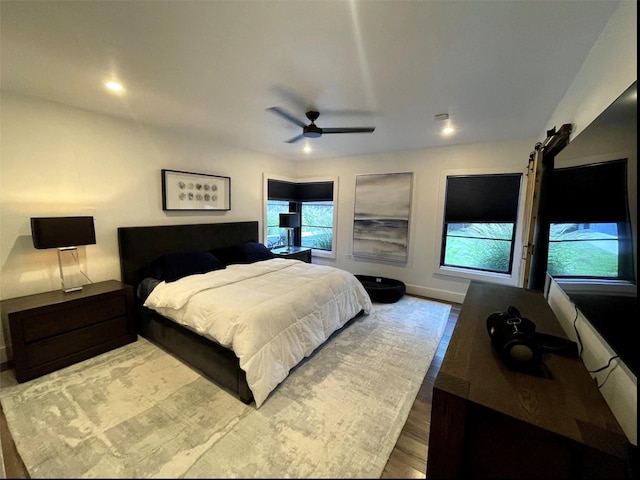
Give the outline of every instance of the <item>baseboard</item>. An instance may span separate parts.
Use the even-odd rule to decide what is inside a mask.
[[[432,298],[432,299],[445,301],[451,303],[457,303],[462,304],[464,300],[465,294],[417,286],[415,285],[406,284],[407,293],[427,298]]]

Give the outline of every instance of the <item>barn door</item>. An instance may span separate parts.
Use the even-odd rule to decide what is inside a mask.
[[[542,162],[543,152],[541,148],[541,144],[536,144],[536,150],[530,154],[527,170],[527,176],[523,233],[522,239],[523,239],[519,285],[517,286],[526,288],[530,272],[533,252],[533,239],[534,229],[538,211],[538,202],[540,194],[540,173]]]
[[[564,124],[557,133],[555,127],[547,132],[547,137],[544,143],[536,143],[534,152],[530,154],[527,177],[527,188],[526,192],[520,277],[518,287],[542,290],[545,282],[548,253],[549,226],[546,216],[546,209],[550,208],[545,199],[547,195],[549,179],[553,171],[555,156],[567,145],[572,128],[570,124]]]

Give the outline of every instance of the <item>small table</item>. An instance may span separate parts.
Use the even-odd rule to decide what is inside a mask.
[[[5,330],[10,332],[12,356],[17,382],[24,382],[135,341],[137,337],[134,324],[133,304],[134,292],[132,286],[113,280],[85,285],[81,291],[66,293],[60,290],[4,300],[0,303]]]
[[[295,246],[290,247],[282,247],[271,250],[275,255],[286,258],[300,260],[307,263],[312,263],[311,258],[311,248],[305,247]]]

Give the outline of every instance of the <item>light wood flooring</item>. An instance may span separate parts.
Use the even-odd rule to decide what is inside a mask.
[[[384,470],[381,478],[426,478],[426,466],[433,385],[444,356],[460,311],[460,304],[452,304],[452,308],[444,334],[434,358],[421,386],[400,436]],[[7,426],[5,415],[0,404],[0,442],[2,450],[6,478],[24,479],[30,477],[19,455]]]
[[[433,387],[460,312],[461,304],[451,304],[452,306],[442,339],[413,404],[411,411],[383,472],[380,478],[426,478],[426,464],[427,458]]]

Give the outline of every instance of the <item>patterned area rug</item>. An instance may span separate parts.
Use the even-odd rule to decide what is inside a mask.
[[[238,400],[143,338],[132,344],[23,384],[16,384],[12,371],[5,371],[0,378],[0,399],[15,443],[32,478],[139,478],[214,477],[252,478],[379,478],[393,449],[442,336],[451,306],[409,296],[393,304],[374,304],[373,312],[352,322],[293,370],[259,409]]]

